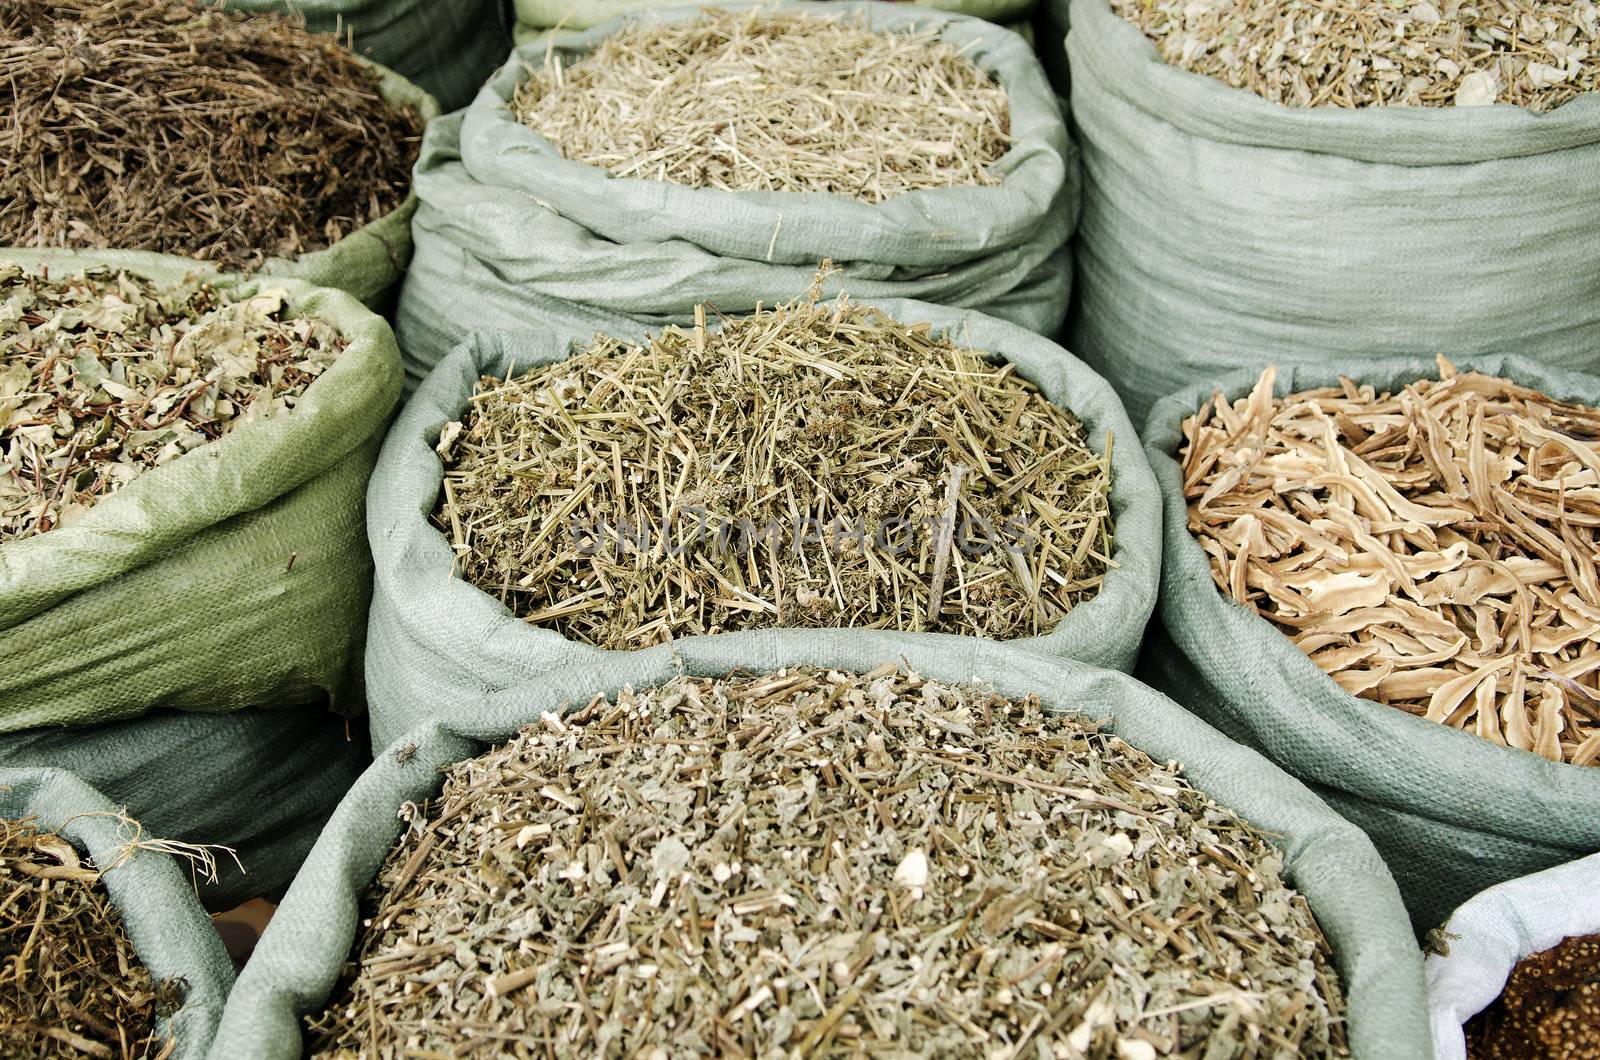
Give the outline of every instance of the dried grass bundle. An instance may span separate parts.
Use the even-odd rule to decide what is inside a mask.
[[[987,167],[1003,155],[1010,141],[1006,91],[934,31],[876,32],[863,16],[821,16],[759,9],[745,11],[711,10],[695,20],[628,26],[567,68],[555,53],[519,87],[512,104],[517,119],[554,142],[565,157],[603,168],[615,176],[669,181],[701,189],[832,192],[874,204],[916,189],[1001,183]]]
[[[1544,112],[1600,88],[1600,9],[1593,0],[1422,0],[1415,2],[1344,0],[1110,0],[1117,13],[1154,39],[1167,63],[1219,79],[1275,102],[1295,106],[1478,106],[1505,102]]]
[[[661,687],[597,697],[564,722],[552,715],[489,753],[450,768],[440,797],[402,811],[411,824],[378,873],[348,971],[324,1012],[309,1020],[311,1055],[323,1057],[443,1056],[467,1051],[520,1056],[956,1057],[1343,1056],[1342,999],[1321,933],[1304,899],[1281,880],[1282,855],[1264,835],[1190,786],[1180,773],[1080,719],[1043,716],[1039,702],[930,681],[887,665],[865,676],[803,668],[759,676],[680,677]]]
[[[1600,765],[1600,410],[1559,401],[1500,378],[1457,371],[1440,357],[1440,376],[1384,395],[1352,382],[1275,399],[1270,367],[1249,396],[1230,405],[1220,396],[1184,423],[1183,471],[1191,531],[1208,554],[1220,590],[1274,622],[1346,691],[1559,762]]]
[[[0,545],[48,531],[78,517],[147,470],[167,463],[238,427],[286,413],[346,347],[343,338],[324,320],[290,316],[282,292],[268,289],[240,301],[208,282],[160,283],[105,269],[54,281],[11,265],[0,267]]]
[[[330,37],[311,34],[296,20],[272,14],[243,15],[179,0],[0,0],[0,75],[8,111],[0,125],[0,245],[143,249],[187,255],[230,269],[252,269],[270,256],[293,256],[326,247],[398,206],[406,196],[420,143],[420,115],[392,107],[379,96],[376,76]]]
[[[5,896],[0,928],[0,1054],[13,1057],[124,1060],[161,1060],[171,1055],[176,1042],[156,1035],[155,1020],[181,1003],[181,983],[156,984],[135,953],[118,914],[100,883],[100,871],[83,863],[72,844],[55,834],[38,830],[32,820],[0,820],[0,890]]]
[[[452,540],[461,574],[532,623],[605,648],[636,648],[681,636],[760,627],[863,627],[958,632],[1003,639],[1046,632],[1102,585],[1112,551],[1110,440],[1103,456],[1089,449],[1080,423],[1004,364],[844,299],[825,305],[811,298],[722,323],[720,328],[671,328],[640,346],[601,336],[570,358],[505,381],[485,377],[463,423],[447,424],[438,447],[447,467],[435,523]]]

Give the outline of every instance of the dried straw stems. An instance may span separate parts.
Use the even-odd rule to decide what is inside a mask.
[[[1275,623],[1346,691],[1550,759],[1584,766],[1600,762],[1600,410],[1555,400],[1501,378],[1458,372],[1441,357],[1439,381],[1421,380],[1392,395],[1352,382],[1275,399],[1270,368],[1249,396],[1230,405],[1220,397],[1184,423],[1183,471],[1191,531],[1208,554],[1220,589]]]

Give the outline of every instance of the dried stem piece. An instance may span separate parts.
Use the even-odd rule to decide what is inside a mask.
[[[861,15],[822,16],[759,9],[708,12],[696,20],[630,25],[567,68],[553,51],[519,88],[512,104],[518,120],[553,141],[565,157],[603,168],[615,176],[668,181],[701,189],[833,192],[874,204],[916,189],[1001,183],[987,167],[1004,155],[1010,141],[1006,91],[959,51],[930,31],[875,32]]]
[[[1600,9],[1593,0],[1236,0],[1110,0],[1116,12],[1156,41],[1167,63],[1219,79],[1278,103],[1299,107],[1472,106],[1506,103],[1546,112],[1600,87]]]
[[[1440,381],[1421,380],[1392,395],[1351,381],[1276,399],[1270,367],[1249,396],[1230,405],[1220,396],[1185,422],[1182,460],[1190,529],[1209,556],[1220,589],[1275,623],[1347,692],[1575,766],[1600,764],[1600,535],[1600,410],[1551,398],[1504,379],[1457,371],[1440,357]]]
[[[374,73],[328,36],[310,34],[299,20],[272,14],[244,15],[181,0],[0,0],[0,77],[8,110],[0,128],[0,245],[139,249],[197,257],[230,269],[256,268],[269,256],[294,256],[328,246],[402,203],[420,146],[421,118],[382,100]]]
[[[240,302],[207,281],[164,284],[103,268],[55,281],[11,265],[0,265],[0,545],[47,531],[77,517],[146,470],[167,463],[237,427],[288,412],[345,347],[344,339],[324,320],[289,316],[282,291],[267,289]]]
[[[323,1057],[484,1056],[998,1057],[1325,1056],[1343,1053],[1340,991],[1320,932],[1303,899],[1281,881],[1282,855],[1265,836],[1188,785],[1174,765],[1161,765],[1091,723],[1043,715],[1039,703],[927,680],[887,665],[865,676],[805,668],[722,679],[680,677],[661,687],[595,699],[563,722],[552,716],[486,755],[451,767],[439,798],[403,810],[411,825],[378,874],[352,961],[327,1010],[310,1021],[312,1054]]]
[[[171,1055],[176,1042],[156,1035],[155,1020],[177,1009],[183,992],[179,983],[156,984],[135,953],[118,914],[99,883],[100,872],[84,863],[70,842],[53,833],[39,831],[32,819],[0,820],[0,956],[0,1054],[14,1057],[116,1060],[161,1060]]]
[[[452,540],[461,574],[529,622],[605,648],[635,648],[682,636],[763,627],[864,627],[961,632],[1001,639],[1045,633],[1101,587],[1112,553],[1110,442],[1103,456],[1089,449],[1080,423],[1003,363],[844,299],[822,304],[813,298],[723,322],[719,330],[670,328],[641,346],[602,336],[571,357],[506,381],[484,378],[463,422],[445,426],[439,448],[447,468],[435,524]]]

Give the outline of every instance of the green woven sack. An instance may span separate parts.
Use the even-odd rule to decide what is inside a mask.
[[[397,72],[417,84],[450,111],[468,103],[491,72],[503,62],[512,45],[501,0],[226,0],[226,7],[251,11],[290,11],[303,16],[311,30],[352,36],[356,52]]]
[[[349,342],[347,350],[307,391],[294,413],[246,426],[139,477],[68,526],[0,546],[0,733],[42,725],[99,723],[132,717],[158,706],[207,713],[326,699],[336,711],[361,710],[359,666],[372,568],[362,535],[362,497],[382,434],[400,391],[401,369],[390,326],[347,294],[288,278],[214,275],[241,295],[275,287],[286,292],[292,310],[330,320]],[[186,259],[139,253],[4,250],[0,261],[67,274],[101,263],[170,283],[205,269]]]
[[[234,970],[221,939],[191,889],[189,875],[169,855],[142,849],[127,851],[130,830],[116,819],[118,807],[80,779],[61,769],[0,769],[0,819],[35,818],[42,829],[58,832],[98,866],[118,865],[103,874],[102,882],[123,923],[135,951],[156,981],[182,980],[184,1000],[178,1010],[158,1023],[158,1029],[176,1039],[171,1060],[198,1060],[206,1056],[227,995],[234,982]]]
[[[615,18],[682,5],[680,0],[513,0],[515,15],[514,41],[519,45],[528,43],[550,28],[559,27],[569,30],[587,29]],[[915,5],[980,18],[996,24],[1012,23],[1027,18],[1037,0],[911,0]]]
[[[568,640],[556,631],[527,625],[495,598],[454,575],[452,549],[428,518],[440,493],[443,469],[434,447],[443,424],[460,418],[482,373],[501,375],[566,358],[573,343],[592,334],[553,327],[533,333],[475,336],[453,352],[408,403],[385,444],[368,496],[368,525],[376,569],[367,654],[367,674],[374,750],[429,718],[448,717],[461,703],[569,666],[632,655]],[[1092,447],[1102,452],[1108,431],[1113,437],[1111,508],[1115,519],[1114,566],[1096,598],[1079,605],[1050,633],[1013,642],[1040,652],[1116,669],[1132,668],[1158,586],[1160,517],[1155,485],[1119,400],[1103,380],[1057,345],[1016,326],[970,311],[893,300],[874,303],[898,321],[930,323],[936,332],[1007,359],[1049,399],[1079,416]],[[967,638],[948,634],[854,630],[848,635],[872,641],[887,659],[902,647],[928,643],[958,645]]]
[[[360,922],[362,897],[403,826],[398,809],[438,793],[441,769],[477,754],[548,712],[586,703],[594,694],[661,684],[681,672],[715,676],[735,670],[760,673],[802,663],[864,673],[886,660],[901,660],[918,672],[941,681],[984,683],[1011,697],[1038,693],[1048,709],[1110,719],[1112,731],[1158,760],[1179,760],[1193,785],[1283,841],[1287,875],[1305,895],[1330,942],[1349,1000],[1348,1029],[1355,1056],[1423,1058],[1430,1053],[1421,960],[1393,882],[1369,841],[1293,779],[1124,674],[1047,658],[1037,653],[975,639],[900,641],[848,631],[763,631],[702,638],[563,668],[525,685],[459,701],[448,718],[420,725],[379,756],[339,807],[279,909],[229,1000],[211,1055],[217,1060],[298,1058],[301,1046],[299,1017],[322,1008],[340,974]],[[416,749],[406,757],[395,752],[409,744]]]
[[[348,735],[344,719],[324,711],[243,710],[221,715],[160,711],[135,719],[96,726],[50,727],[0,735],[0,768],[27,767],[54,768],[70,772],[123,808],[153,836],[190,843],[228,847],[235,856],[217,855],[217,881],[199,881],[199,897],[208,910],[226,911],[256,897],[276,898],[286,889],[339,800],[370,761],[364,732]]]
[[[1083,217],[1077,240],[1077,298],[1068,345],[1116,385],[1138,424],[1156,400],[1192,383],[1212,383],[1229,367],[1324,363],[1331,352],[1345,365],[1440,350],[1463,355],[1515,350],[1545,363],[1583,372],[1600,367],[1600,94],[1592,94],[1543,115],[1515,107],[1290,108],[1161,61],[1153,43],[1100,0],[1073,0],[1067,46],[1071,64],[1072,114],[1084,161]]]
[[[1175,455],[1181,444],[1180,422],[1214,394],[1210,385],[1195,385],[1159,401],[1144,430],[1148,454],[1162,489],[1165,509],[1165,538],[1159,614],[1164,633],[1150,637],[1139,671],[1142,677],[1234,739],[1256,748],[1366,830],[1392,869],[1418,932],[1438,927],[1459,904],[1489,886],[1600,850],[1600,769],[1555,763],[1347,694],[1271,623],[1222,596],[1212,580],[1209,559],[1187,529],[1187,508]],[[1336,384],[1342,373],[1383,392],[1438,373],[1431,361],[1389,359],[1364,363],[1359,370],[1299,365],[1280,369],[1275,390],[1280,395]],[[1522,357],[1462,357],[1457,366],[1513,379],[1558,398],[1600,405],[1600,379],[1539,366]],[[1251,391],[1259,376],[1253,368],[1225,376],[1217,388],[1231,401]]]
[[[808,287],[821,259],[832,258],[844,271],[828,288],[871,299],[903,297],[982,310],[1048,335],[1067,311],[1071,266],[1068,242],[1077,215],[1077,165],[1058,106],[1032,50],[1019,36],[979,20],[897,4],[857,3],[875,27],[933,26],[1003,83],[1009,96],[1013,144],[996,166],[1001,186],[923,189],[872,205],[840,195],[698,189],[662,181],[612,177],[598,167],[564,159],[549,140],[517,122],[507,107],[517,85],[545,59],[547,43],[571,62],[622,25],[618,19],[585,31],[542,37],[518,49],[469,108],[431,123],[416,173],[415,255],[403,289],[396,324],[412,387],[471,329],[518,330],[539,319],[583,330],[689,322],[698,302],[730,315],[787,300]],[[703,9],[693,5],[633,17],[674,21],[698,17]],[[839,11],[847,5],[781,0],[782,10]]]

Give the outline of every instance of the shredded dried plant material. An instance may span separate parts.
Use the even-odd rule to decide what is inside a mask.
[[[1587,1060],[1600,1055],[1600,934],[1569,938],[1553,948],[1524,958],[1513,971],[1499,998],[1469,1021],[1465,1030],[1470,1060],[1524,1060],[1533,1056],[1554,1060]]]
[[[1001,183],[990,167],[1009,145],[1009,111],[1005,90],[959,50],[929,30],[873,31],[862,14],[823,16],[757,8],[745,11],[709,10],[696,20],[627,26],[569,67],[553,51],[519,88],[512,103],[517,120],[550,139],[566,158],[603,168],[614,176],[668,181],[697,188],[835,193],[874,204],[917,189]]]
[[[1559,762],[1600,764],[1600,577],[1597,572],[1600,513],[1600,410],[1553,399],[1504,379],[1457,370],[1440,357],[1440,380],[1421,380],[1392,395],[1355,382],[1274,398],[1275,369],[1268,368],[1251,394],[1230,405],[1219,395],[1185,423],[1182,459],[1190,529],[1207,553],[1220,590],[1274,622],[1347,692]]]
[[[100,883],[100,872],[84,862],[69,841],[53,833],[39,830],[31,819],[0,821],[0,1053],[9,1057],[161,1060],[171,1055],[176,1043],[154,1029],[157,1018],[175,1011],[182,999],[180,983],[156,984],[132,948],[119,915]]]
[[[1322,936],[1303,898],[1281,881],[1282,855],[1265,836],[1188,785],[1175,764],[1160,765],[1091,722],[1044,715],[1039,703],[927,680],[889,664],[865,676],[803,667],[762,676],[679,677],[658,688],[597,697],[563,722],[553,714],[487,754],[451,767],[438,798],[401,810],[410,826],[379,872],[351,964],[327,1011],[309,1022],[313,1054],[326,1057],[468,1054],[517,1056],[1270,1057],[1342,1055],[1342,1001]]]
[[[408,193],[411,169],[420,148],[421,117],[382,100],[375,75],[329,36],[310,34],[298,20],[274,14],[244,15],[181,0],[0,0],[0,84],[5,85],[6,119],[0,123],[0,245],[154,250],[200,258],[230,269],[253,269],[270,256],[294,256],[326,247],[398,206]]]
[[[1299,107],[1476,106],[1505,103],[1543,112],[1600,88],[1600,9],[1593,0],[1188,0],[1110,0],[1116,12],[1156,42],[1166,63],[1210,76],[1278,103]]]
[[[1051,404],[1008,365],[847,300],[823,303],[811,298],[725,322],[717,331],[670,327],[643,346],[601,336],[570,358],[503,381],[485,376],[462,423],[447,424],[438,443],[446,470],[435,524],[453,541],[458,572],[529,622],[604,648],[636,648],[682,636],[764,627],[864,627],[955,632],[1005,639],[1048,632],[1076,605],[1099,592],[1112,556],[1110,438],[1102,455],[1091,450],[1077,418]]]
[[[267,289],[236,302],[226,290],[197,279],[171,285],[101,268],[58,280],[11,265],[0,265],[0,545],[48,531],[74,519],[145,471],[167,463],[233,429],[292,411],[311,382],[331,365],[346,345],[330,323],[289,314],[282,290]]]

